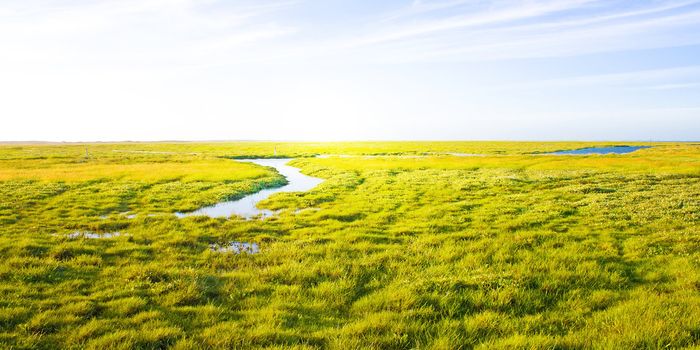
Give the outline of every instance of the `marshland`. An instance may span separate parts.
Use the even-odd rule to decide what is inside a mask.
[[[360,142],[352,143],[191,142],[177,143],[12,144],[0,145],[0,348],[142,348],[146,349],[257,348],[334,349],[375,348],[422,349],[493,348],[680,348],[700,345],[700,145],[691,143],[517,142]],[[322,181],[302,191],[275,193],[255,205],[274,214],[249,218],[238,216],[178,215],[286,185],[289,181],[275,169],[236,158],[292,158],[288,165]],[[651,146],[623,154],[545,155],[557,151],[614,146]],[[452,153],[482,155],[464,157]]]

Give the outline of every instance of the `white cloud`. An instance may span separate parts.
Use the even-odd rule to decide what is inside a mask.
[[[576,76],[569,76],[560,78],[496,86],[490,87],[495,90],[550,89],[569,88],[592,87],[614,87],[649,88],[653,86],[659,87],[663,86],[692,87],[700,80],[700,65],[690,66],[658,69],[642,70],[619,73]],[[680,83],[676,83],[680,80],[693,81],[690,83],[686,82]]]
[[[176,0],[122,0],[118,1],[96,1],[73,3],[64,3],[60,6],[51,6],[52,2],[39,1],[14,2],[0,7],[0,47],[3,51],[0,63],[22,66],[27,63],[77,65],[90,64],[137,64],[141,62],[153,62],[192,63],[203,55],[229,53],[232,48],[244,45],[253,45],[293,33],[294,27],[280,25],[267,16],[290,6],[297,2],[285,1],[233,5],[214,1]]]
[[[685,89],[689,89],[700,88],[700,82],[694,82],[690,83],[673,83],[657,85],[649,86],[645,87],[645,88],[653,90],[670,90]]]
[[[660,48],[696,44],[700,43],[700,7],[697,1],[672,1],[640,2],[631,8],[616,7],[614,2],[582,1],[563,1],[493,2],[502,6],[493,5],[478,9],[471,8],[463,9],[464,14],[459,13],[459,1],[442,4],[456,6],[449,12],[423,19],[393,17],[389,23],[381,23],[376,26],[368,25],[368,35],[346,38],[340,46],[367,60],[378,62],[483,61],[497,59],[515,59],[539,57],[557,57],[606,52]]]
[[[346,46],[353,47],[377,44],[448,31],[472,27],[478,27],[498,24],[541,16],[578,7],[593,0],[570,0],[565,1],[523,2],[516,2],[495,10],[490,9],[479,13],[456,15],[438,19],[416,21],[409,24],[399,24],[389,29],[380,29],[367,36],[351,40]]]
[[[313,8],[313,4],[290,0],[233,3],[213,0],[139,0],[68,2],[61,6],[51,5],[55,2],[29,1],[0,3],[0,45],[4,52],[0,61],[8,63],[35,62],[39,63],[96,61],[100,62],[145,60],[183,64],[201,64],[201,56],[208,56],[216,64],[241,62],[336,61],[388,63],[395,62],[472,61],[568,56],[594,53],[700,44],[700,1],[686,0],[639,1],[627,6],[619,6],[618,2],[595,0],[469,1],[465,0],[415,1],[404,8],[355,20],[352,27],[315,24],[306,18],[286,16],[286,11],[305,6]],[[245,45],[246,50],[231,50]]]

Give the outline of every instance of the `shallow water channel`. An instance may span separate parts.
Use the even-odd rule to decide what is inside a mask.
[[[267,167],[272,167],[287,179],[288,184],[281,187],[265,189],[237,200],[223,202],[210,206],[201,208],[195,211],[187,213],[175,213],[179,217],[201,215],[213,217],[229,217],[233,215],[237,215],[248,219],[259,216],[263,218],[275,214],[270,210],[257,208],[257,203],[267,198],[276,193],[287,192],[304,192],[312,189],[325,180],[302,174],[299,169],[286,164],[292,159],[246,159],[244,160],[235,160],[241,162],[248,162]]]

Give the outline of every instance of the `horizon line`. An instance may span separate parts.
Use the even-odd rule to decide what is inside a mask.
[[[202,140],[109,140],[101,141],[95,140],[87,141],[83,140],[79,141],[64,141],[30,140],[6,141],[0,140],[0,145],[47,144],[121,144],[132,143],[136,144],[147,143],[235,143],[239,142],[282,143],[349,143],[396,142],[503,142],[520,142],[524,143],[529,142],[554,143],[565,142],[624,142],[647,143],[685,143],[700,142],[700,140],[646,140],[624,139],[582,139],[578,140],[570,139],[546,140],[528,139],[378,139],[374,140],[370,139],[359,140],[277,140],[273,139],[209,140],[204,139]]]

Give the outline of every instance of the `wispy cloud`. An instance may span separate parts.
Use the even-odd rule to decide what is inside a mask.
[[[347,61],[356,62],[390,62],[477,61],[568,56],[598,53],[700,44],[700,0],[649,0],[629,2],[598,0],[497,0],[485,1],[463,0],[415,0],[402,7],[383,6],[381,12],[370,11],[354,16],[350,22],[324,20],[331,15],[334,19],[342,14],[318,12],[318,3],[296,0],[252,1],[190,0],[90,0],[78,2],[58,2],[43,0],[13,2],[0,0],[0,44],[6,53],[0,60],[10,62],[44,61],[48,59],[67,61],[132,56],[139,60],[152,54],[154,60],[186,61],[200,60],[203,55],[222,62]]]
[[[451,9],[465,5],[473,2],[473,0],[458,0],[436,1],[414,0],[410,6],[404,7],[386,14],[380,19],[380,22],[384,22],[393,21],[402,18],[414,16],[440,10]]]
[[[700,82],[693,82],[691,83],[676,83],[656,85],[645,87],[646,88],[652,90],[670,90],[687,89],[691,89],[700,88]]]
[[[675,88],[690,88],[700,85],[700,64],[691,66],[657,69],[641,70],[607,74],[598,74],[578,76],[569,76],[560,78],[509,84],[490,87],[495,90],[551,89],[591,87],[625,87],[637,89],[641,88],[646,89],[653,89],[666,87],[670,89]]]
[[[370,45],[428,35],[447,31],[478,27],[483,27],[543,16],[553,13],[578,7],[592,0],[570,0],[565,1],[525,2],[515,2],[508,5],[512,6],[501,6],[496,9],[490,8],[480,12],[471,14],[451,15],[443,18],[413,21],[408,24],[400,23],[394,24],[392,28],[384,29],[380,28],[365,36],[350,41],[347,45],[350,47]],[[448,5],[455,6],[463,2],[455,2]],[[444,3],[444,7],[449,6]]]
[[[264,2],[238,2],[234,4],[218,1],[180,0],[145,0],[87,1],[76,3],[57,3],[43,0],[36,1],[0,3],[0,46],[5,54],[0,59],[8,64],[43,63],[78,64],[88,62],[98,63],[117,62],[176,62],[185,63],[189,60],[219,54],[231,54],[231,50],[243,46],[252,46],[294,33],[296,28],[278,23],[274,16],[278,12],[295,6],[299,1],[285,0]]]
[[[688,0],[676,1],[637,1],[628,6],[622,6],[617,2],[589,0],[554,1],[503,1],[479,2],[454,0],[442,2],[417,2],[400,11],[389,15],[384,20],[366,24],[365,33],[339,39],[335,46],[371,60],[384,62],[399,61],[469,61],[567,56],[593,53],[667,47],[700,43],[700,2]]]
[[[290,137],[365,138],[409,137],[442,138],[566,137],[595,138],[625,135],[632,138],[659,137],[658,129],[668,130],[666,138],[686,138],[698,134],[697,92],[700,88],[700,62],[697,57],[700,41],[700,0],[405,0],[383,1],[230,0],[0,0],[0,115],[11,121],[0,128],[0,139],[69,138],[73,139],[176,138],[286,138]],[[603,136],[590,118],[619,125]],[[647,129],[634,129],[643,118]],[[650,49],[642,54],[633,50]]]
[[[421,50],[422,52],[414,55],[416,60],[457,60],[476,61],[483,60],[573,56],[593,53],[648,49],[688,45],[700,43],[700,32],[694,32],[689,28],[695,28],[700,20],[700,12],[692,12],[660,18],[650,18],[632,22],[616,23],[608,23],[596,26],[560,28],[534,32],[527,28],[515,29],[501,29],[477,31],[468,36],[446,37],[430,42],[434,46],[429,50]],[[687,35],[678,35],[679,28],[688,28]]]

